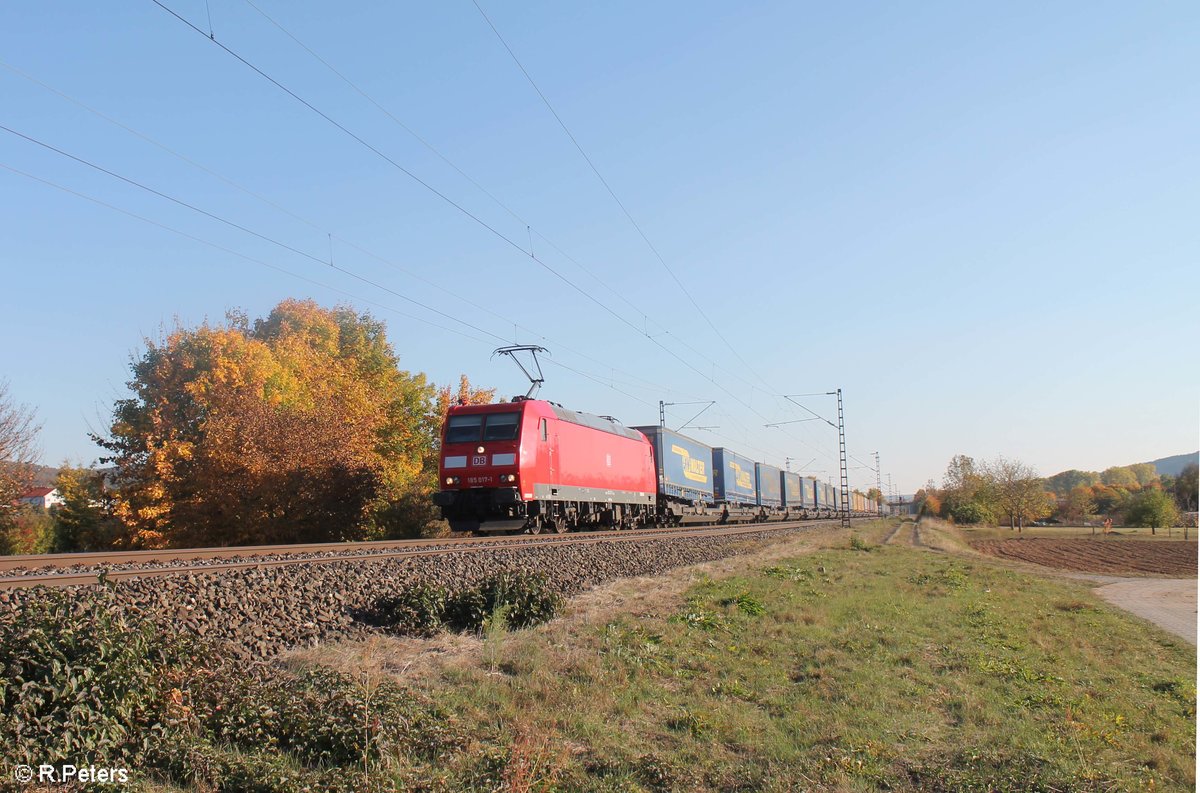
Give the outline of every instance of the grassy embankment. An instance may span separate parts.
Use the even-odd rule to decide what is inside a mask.
[[[434,697],[462,743],[433,762],[393,756],[376,781],[437,789],[594,790],[1194,790],[1196,649],[1093,598],[1085,584],[1023,574],[981,558],[876,544],[887,528],[877,524],[816,553],[789,555],[786,548],[641,581],[617,582],[576,600],[567,616],[536,629],[475,639],[388,640],[299,656],[293,663],[327,662],[361,677],[392,676]],[[954,549],[956,539],[925,534],[927,544]]]

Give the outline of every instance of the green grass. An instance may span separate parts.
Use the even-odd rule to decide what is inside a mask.
[[[1194,790],[1195,718],[1195,648],[1102,604],[1084,587],[1011,572],[979,561],[888,545],[863,552],[841,548],[748,569],[738,575],[701,581],[656,615],[512,634],[480,662],[450,668],[420,683],[473,739],[466,749],[408,777],[434,789],[463,789],[494,784],[526,790],[1013,790]]]

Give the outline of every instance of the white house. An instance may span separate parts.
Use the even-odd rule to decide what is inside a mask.
[[[24,504],[28,504],[46,509],[62,504],[63,500],[56,488],[48,487],[35,487],[22,494],[18,499],[18,503]]]

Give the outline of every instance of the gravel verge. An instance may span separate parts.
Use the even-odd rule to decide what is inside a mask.
[[[530,546],[453,552],[431,557],[366,559],[214,571],[210,574],[183,574],[124,580],[115,584],[116,607],[161,625],[181,627],[221,646],[224,653],[249,660],[268,659],[287,649],[362,636],[373,631],[361,618],[379,599],[408,584],[436,584],[448,587],[468,586],[499,570],[522,570],[547,575],[555,589],[567,597],[604,581],[630,576],[655,575],[674,568],[722,558],[761,547],[763,541],[786,538],[807,529],[799,528],[719,537],[676,538],[638,542],[615,542],[547,547]],[[46,595],[43,586],[0,591],[0,619],[19,619],[25,605]],[[69,587],[73,597],[84,600],[100,585]]]

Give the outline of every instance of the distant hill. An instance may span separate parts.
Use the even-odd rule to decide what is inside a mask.
[[[33,487],[54,487],[59,469],[54,467],[40,466],[35,466]]]
[[[1150,462],[1155,466],[1157,473],[1161,475],[1166,474],[1174,476],[1178,476],[1185,467],[1190,464],[1200,464],[1200,451],[1187,454],[1182,454],[1158,459]]]

